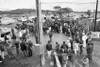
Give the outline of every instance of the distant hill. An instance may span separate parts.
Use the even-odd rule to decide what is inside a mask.
[[[30,12],[36,13],[36,10],[34,9],[15,9],[17,10],[5,11],[0,11],[0,14],[21,14],[28,13],[32,13]],[[53,12],[55,11],[47,10],[42,10],[43,13],[49,12]]]
[[[28,12],[28,13],[32,12],[36,12],[36,10],[34,9],[15,9],[17,10],[5,11],[0,11],[0,14],[22,14]]]
[[[11,16],[12,17],[16,17],[26,15],[24,16],[36,15],[36,10],[34,9],[15,9],[17,10],[4,11],[0,11],[0,15],[7,14]],[[42,14],[46,14],[50,13],[50,12],[55,14],[57,12],[50,10],[42,10]],[[85,13],[85,11],[74,11],[75,14],[80,14],[78,15]],[[100,17],[100,11],[98,11],[98,17]],[[93,12],[93,14],[94,14],[94,13]]]
[[[34,9],[16,9],[16,10],[4,11],[0,11],[0,14],[20,14],[27,13],[36,12],[36,10]],[[53,12],[55,11],[47,10],[42,10],[42,12]],[[76,11],[73,12],[76,13],[84,13],[86,11],[80,11],[82,12]],[[97,12],[100,13],[100,11]]]

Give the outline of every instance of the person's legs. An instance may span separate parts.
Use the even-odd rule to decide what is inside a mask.
[[[72,62],[72,67],[75,67],[75,61]]]
[[[90,62],[92,59],[92,54],[90,54]]]
[[[19,54],[19,48],[16,48],[16,53]]]
[[[32,55],[32,51],[33,50],[29,49],[29,57],[33,56]]]
[[[48,55],[48,58],[51,58],[51,51],[47,51]]]
[[[1,51],[1,55],[2,59],[5,59],[4,54],[4,50],[2,53]]]
[[[80,55],[82,55],[83,51],[84,50],[80,49]]]
[[[49,36],[50,40],[51,42],[52,40],[52,36]]]
[[[22,50],[22,57],[25,57],[26,55],[26,51],[24,50]]]
[[[24,56],[26,57],[27,56],[26,51],[25,49],[24,51]]]

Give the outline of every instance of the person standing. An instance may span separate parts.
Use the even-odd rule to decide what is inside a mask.
[[[58,42],[56,42],[56,46],[55,49],[58,54],[60,50],[60,44],[59,46]]]
[[[48,55],[48,57],[51,57],[52,45],[49,40],[47,44],[46,43],[46,48]]]
[[[50,30],[49,35],[50,41],[52,41],[52,38],[53,34]]]
[[[20,42],[20,46],[24,56],[28,55],[27,54],[27,47],[25,41],[22,40],[21,44]]]
[[[82,39],[79,44],[81,45],[79,45],[80,51],[80,55],[82,55],[83,51]]]
[[[73,51],[73,39],[71,38],[69,38],[69,40],[71,44],[71,48]]]
[[[68,46],[65,42],[64,40],[63,43],[61,46],[61,52],[64,53],[68,53]]]
[[[29,39],[28,46],[28,56],[31,57],[32,55],[32,48],[33,44]]]
[[[73,45],[75,54],[77,55],[77,54],[79,50],[79,44],[75,41]]]
[[[21,29],[19,32],[19,36],[20,40],[22,40],[22,36],[23,34]]]
[[[92,57],[94,45],[91,40],[92,39],[90,39],[87,45],[87,55],[90,62],[92,59]]]
[[[15,29],[10,30],[12,31],[12,38],[11,36],[12,40],[13,45],[16,39],[16,36],[14,30]]]
[[[16,53],[19,54],[19,41],[17,40],[15,41]]]
[[[84,32],[82,37],[83,43],[83,47],[86,48],[86,43],[87,37]]]
[[[68,50],[71,49],[71,44],[69,40],[67,40]]]
[[[75,54],[74,50],[70,49],[68,53],[68,59],[70,63],[67,65],[70,67],[75,67]]]

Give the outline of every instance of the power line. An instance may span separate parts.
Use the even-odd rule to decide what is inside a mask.
[[[41,4],[59,4],[63,3],[72,4],[96,4],[96,2],[89,2],[85,3],[81,2],[51,2],[47,3],[45,2],[41,2]],[[99,3],[100,3],[100,2],[99,1]]]

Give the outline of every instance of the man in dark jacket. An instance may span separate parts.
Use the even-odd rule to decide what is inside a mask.
[[[61,44],[61,49],[62,51],[60,52],[64,53],[68,53],[68,46],[65,42],[64,40],[62,46]]]
[[[20,46],[24,56],[28,55],[27,54],[27,48],[25,40],[24,42],[23,40],[20,44]]]
[[[49,40],[47,45],[46,43],[46,48],[48,55],[49,58],[51,56],[52,44],[51,45]]]

